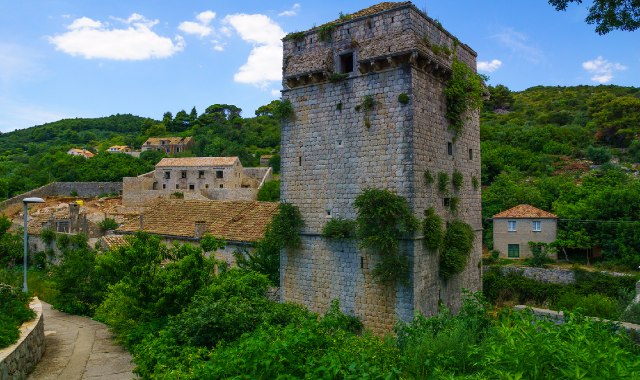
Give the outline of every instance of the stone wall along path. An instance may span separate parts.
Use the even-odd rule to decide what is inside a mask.
[[[29,376],[30,380],[51,380],[56,379],[73,380],[77,379],[98,380],[123,380],[136,378],[132,372],[133,366],[130,354],[112,340],[112,336],[105,325],[85,317],[71,315],[52,309],[51,305],[42,302],[45,325],[45,353],[40,362]]]

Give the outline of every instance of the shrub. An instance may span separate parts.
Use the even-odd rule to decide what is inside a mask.
[[[453,220],[448,226],[445,233],[442,247],[440,251],[440,265],[439,270],[440,274],[443,278],[447,279],[458,273],[462,272],[465,268],[470,254],[472,250],[475,237],[473,229],[467,224],[458,220]]]
[[[273,181],[268,181],[264,183],[262,187],[258,191],[257,196],[257,200],[259,201],[276,202],[280,200],[280,180],[271,180]]]
[[[42,228],[40,236],[42,240],[47,246],[51,246],[51,245],[56,239],[56,235],[55,231],[49,228]]]
[[[294,115],[294,109],[292,104],[290,100],[286,99],[287,100],[280,101],[277,105],[274,111],[274,116],[281,120],[290,120]]]
[[[329,23],[324,25],[323,25],[318,28],[318,37],[319,41],[326,42],[330,42],[332,39],[332,35],[335,28],[335,24]]]
[[[586,152],[587,158],[595,164],[604,164],[610,161],[611,157],[611,153],[608,147],[597,147],[589,146]]]
[[[408,104],[410,99],[408,94],[404,93],[402,93],[398,95],[398,99],[399,103],[403,104],[404,105]]]
[[[434,179],[430,171],[429,170],[425,170],[424,175],[425,184],[428,186],[430,186],[434,181]]]
[[[281,246],[291,249],[296,249],[301,247],[301,239],[299,233],[300,229],[304,226],[304,222],[300,213],[297,207],[289,203],[284,202],[279,204],[278,211],[274,216],[269,224],[265,233],[265,237],[268,236],[277,240]]]
[[[482,97],[484,90],[483,77],[477,74],[473,71],[463,62],[454,57],[451,68],[452,72],[451,76],[445,87],[444,92],[447,106],[446,115],[449,122],[449,129],[454,132],[454,138],[459,137],[463,129],[465,120],[468,118],[467,111],[479,109],[482,104]]]
[[[338,218],[328,220],[323,228],[322,233],[324,237],[335,239],[342,239],[355,237],[356,222],[354,220],[350,220]]]
[[[438,191],[443,194],[446,194],[448,189],[449,175],[445,172],[439,172],[438,175]]]
[[[442,243],[443,238],[444,234],[443,227],[443,221],[441,217],[436,214],[434,208],[430,208],[425,211],[425,217],[423,221],[424,246],[429,249],[435,251],[439,249]]]
[[[104,219],[98,223],[100,230],[104,232],[104,231],[113,230],[117,229],[119,226],[115,219],[111,218],[106,218]]]
[[[620,318],[620,320],[636,324],[640,324],[640,303],[631,303],[625,310],[622,314]]]
[[[18,338],[20,334],[19,327],[25,322],[34,318],[35,314],[28,306],[30,296],[8,285],[0,284],[0,349],[4,348],[14,343]]]
[[[452,184],[455,190],[459,190],[462,187],[463,183],[463,176],[461,172],[456,169],[453,173],[452,176]]]
[[[572,311],[580,309],[580,312],[588,316],[616,320],[620,314],[618,302],[614,299],[597,293],[588,295],[578,295],[572,292],[566,292],[560,297],[558,301],[551,306],[557,310],[568,310]]]

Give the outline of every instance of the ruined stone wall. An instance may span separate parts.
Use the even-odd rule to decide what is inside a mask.
[[[480,190],[472,187],[472,177],[480,178],[480,152],[478,116],[473,114],[461,136],[455,142],[445,119],[446,104],[442,93],[446,76],[443,60],[436,64],[424,57],[432,55],[423,37],[438,38],[438,43],[454,45],[452,36],[433,24],[412,6],[406,6],[336,25],[331,42],[317,42],[317,33],[308,32],[302,41],[285,40],[284,49],[284,99],[290,100],[294,109],[294,119],[283,125],[281,151],[281,192],[283,200],[298,206],[305,222],[302,234],[303,248],[295,252],[281,252],[281,295],[283,300],[301,303],[318,312],[326,312],[332,299],[339,299],[343,310],[360,317],[367,327],[377,332],[388,332],[398,319],[409,320],[416,309],[428,315],[436,312],[440,300],[455,310],[460,304],[461,289],[479,290],[481,282],[479,263],[481,248]],[[424,251],[421,233],[416,233],[416,239],[403,241],[401,252],[408,258],[411,268],[409,286],[377,285],[370,274],[378,257],[357,249],[355,242],[335,242],[319,236],[323,227],[332,217],[355,219],[354,199],[366,188],[385,188],[407,198],[416,216],[421,218],[427,208],[432,207],[446,220],[462,219],[476,230],[474,249],[466,271],[445,282],[438,275],[438,255]],[[460,171],[465,179],[462,189],[439,195],[435,184],[427,185],[423,178],[427,169],[436,177],[438,172],[446,172],[451,177],[454,170]],[[352,53],[354,58],[354,70],[344,81],[326,81],[330,72],[340,72],[343,56]],[[475,53],[465,45],[457,44],[458,55],[475,68]],[[444,198],[460,198],[458,212],[444,206]],[[368,95],[375,101],[371,110],[362,107]],[[409,96],[409,103],[403,104],[397,99],[401,93]]]

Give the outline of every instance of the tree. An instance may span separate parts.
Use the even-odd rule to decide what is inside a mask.
[[[595,0],[589,9],[589,13],[585,20],[589,24],[596,24],[596,33],[603,35],[617,29],[625,31],[634,31],[640,27],[640,2],[637,0]],[[564,11],[568,7],[569,3],[576,3],[581,4],[583,0],[549,0],[549,4],[553,6],[559,11]]]

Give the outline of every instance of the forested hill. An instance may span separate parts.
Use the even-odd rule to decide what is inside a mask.
[[[120,181],[123,176],[133,176],[153,170],[154,165],[161,157],[160,152],[146,152],[140,159],[126,155],[104,153],[111,145],[126,145],[139,148],[147,138],[167,136],[193,136],[197,145],[190,151],[182,155],[207,156],[239,156],[246,167],[256,165],[261,154],[273,153],[279,151],[280,135],[279,121],[274,114],[280,102],[276,101],[259,108],[255,117],[245,118],[241,116],[241,109],[232,105],[222,104],[212,105],[199,115],[194,107],[189,113],[183,110],[176,113],[166,112],[160,121],[131,115],[115,115],[107,117],[90,119],[67,119],[8,133],[0,134],[0,198],[7,198],[53,181]],[[66,155],[67,150],[73,147],[87,149],[98,154],[90,159]]]

